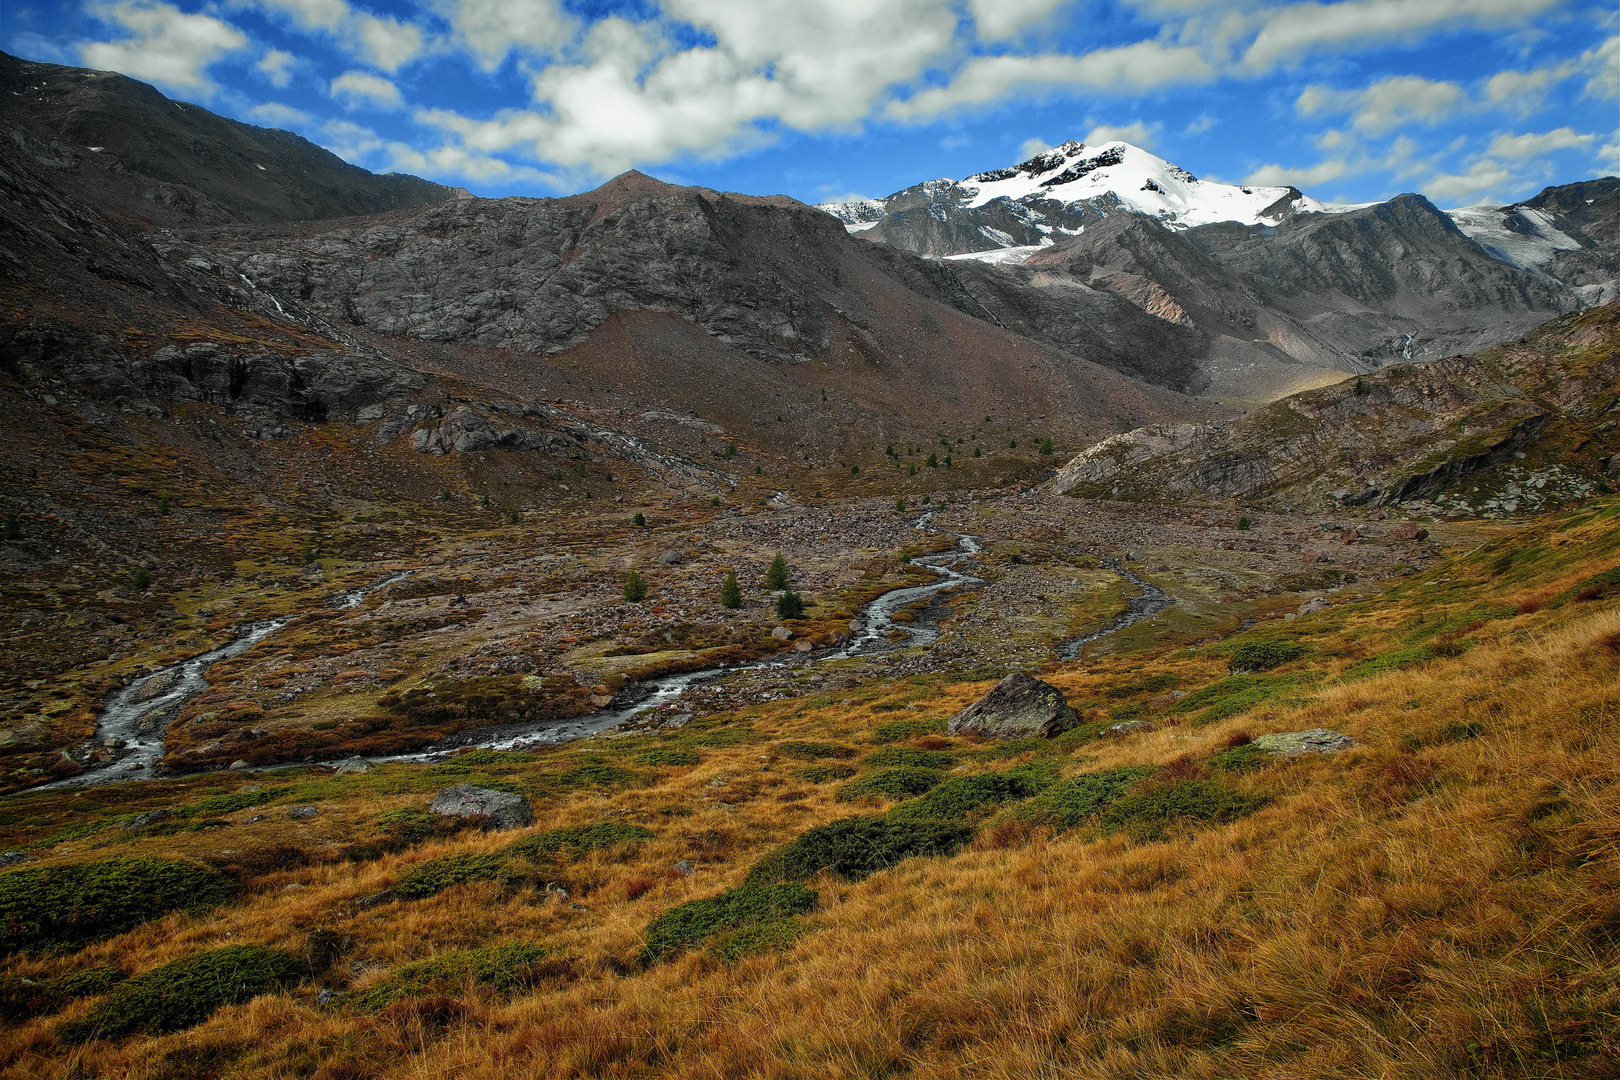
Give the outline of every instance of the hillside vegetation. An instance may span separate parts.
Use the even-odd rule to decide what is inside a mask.
[[[997,672],[890,679],[703,716],[682,728],[520,754],[474,751],[435,765],[397,763],[346,776],[311,767],[13,795],[0,805],[0,843],[36,860],[0,874],[9,955],[0,964],[0,1077],[851,1077],[956,1075],[978,1077],[1570,1077],[1606,1074],[1620,1050],[1620,739],[1620,499],[1608,497],[1447,558],[1375,595],[1196,646],[1139,651],[1047,669],[1086,723],[1051,741],[998,743],[946,736],[942,720],[984,692]],[[204,906],[99,898],[109,913],[85,925],[29,916],[111,861],[176,881],[187,864],[212,883]],[[458,828],[424,813],[433,792],[459,782],[520,791],[535,802],[537,825],[513,834]],[[1346,733],[1357,745],[1335,753],[1274,758],[1252,744],[1259,735],[1318,728]],[[1125,719],[1154,725],[1124,737],[1103,733]]]

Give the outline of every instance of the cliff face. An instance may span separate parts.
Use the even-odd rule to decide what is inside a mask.
[[[1405,504],[1445,513],[1497,516],[1549,507],[1604,490],[1620,475],[1620,303],[1554,321],[1515,344],[1425,364],[1401,365],[1284,399],[1236,421],[1150,426],[1112,437],[1075,456],[1046,487],[1055,493],[1147,500],[1179,499],[1253,502],[1292,508]]]

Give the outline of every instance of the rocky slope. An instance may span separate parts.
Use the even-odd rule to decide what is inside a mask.
[[[1107,439],[1072,459],[1045,488],[1051,492],[1139,500],[1235,501],[1272,507],[1311,508],[1402,506],[1409,512],[1465,516],[1501,517],[1549,509],[1611,490],[1620,473],[1620,302],[1553,321],[1515,342],[1471,356],[1396,367],[1289,397],[1235,421],[1147,427]]]
[[[376,175],[350,164],[291,132],[259,127],[224,118],[195,105],[170,100],[149,85],[115,73],[30,62],[0,52],[0,134],[28,157],[54,188],[96,206],[105,215],[158,226],[244,221],[267,222],[339,217],[435,203],[463,196],[467,193],[404,174]]]

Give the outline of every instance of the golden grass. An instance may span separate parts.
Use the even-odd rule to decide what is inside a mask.
[[[359,905],[419,862],[452,852],[496,853],[513,835],[461,834],[360,863],[325,861],[253,876],[242,901],[201,916],[172,915],[71,955],[9,958],[4,974],[37,979],[109,963],[135,974],[202,950],[240,941],[305,952],[317,930],[343,942],[337,964],[300,990],[222,1009],[199,1027],[167,1036],[63,1047],[52,1033],[91,1003],[19,1022],[0,1036],[0,1077],[592,1077],[1565,1077],[1613,1075],[1620,1044],[1620,614],[1613,601],[1548,603],[1613,562],[1613,515],[1538,529],[1565,542],[1547,563],[1492,577],[1489,551],[1457,559],[1377,599],[1258,632],[1292,634],[1313,652],[1271,674],[1299,679],[1299,689],[1211,723],[1144,703],[1155,731],[1123,740],[1068,740],[998,759],[987,744],[926,734],[911,743],[958,753],[969,771],[1006,768],[1039,754],[1065,774],[1147,763],[1197,775],[1236,736],[1323,726],[1349,733],[1360,745],[1337,755],[1277,761],[1225,781],[1271,803],[1232,824],[1174,829],[1165,842],[992,824],[954,857],[913,859],[854,884],[823,874],[809,932],[790,945],[727,964],[700,950],[645,969],[635,963],[649,919],[680,904],[738,886],[757,858],[814,825],[887,806],[836,803],[832,785],[800,783],[770,742],[702,746],[700,765],[647,770],[641,787],[547,791],[536,799],[537,828],[629,820],[653,830],[654,841],[591,853],[556,870],[567,898],[536,884],[472,883],[421,901]],[[736,718],[775,738],[866,746],[877,723],[950,715],[989,685],[925,677],[754,707]],[[406,961],[512,940],[542,943],[564,960],[535,990],[506,999],[475,985],[372,1015],[315,1004],[316,987],[364,991]],[[81,858],[99,842],[139,855],[294,842],[318,854],[365,835],[376,811],[424,803],[419,795],[347,800],[339,788],[304,834],[283,818],[218,833],[100,837],[40,852],[48,861]],[[1046,676],[1100,719],[1115,702],[1106,692],[1167,671],[1191,691],[1227,677],[1224,652],[1192,650],[1060,665]],[[1365,659],[1423,646],[1433,653],[1383,673],[1356,674]],[[584,747],[629,764],[649,737]],[[582,751],[565,746],[529,767],[554,771]],[[143,807],[140,784],[120,796]]]

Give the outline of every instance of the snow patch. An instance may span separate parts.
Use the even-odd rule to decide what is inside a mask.
[[[1477,206],[1445,211],[1461,231],[1501,261],[1529,270],[1540,270],[1550,265],[1559,251],[1580,249],[1580,244],[1556,227],[1550,217],[1542,212],[1519,204],[1499,207]]]

